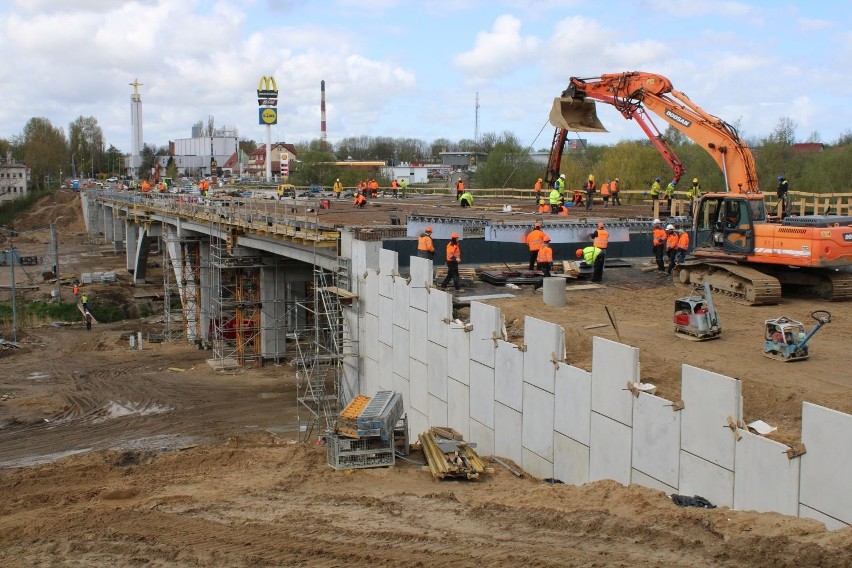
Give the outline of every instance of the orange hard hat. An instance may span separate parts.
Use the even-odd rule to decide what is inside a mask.
[[[431,233],[433,230],[431,226],[427,226],[424,232]]]
[[[583,256],[583,250],[581,249],[577,249],[575,255],[576,253],[576,257],[579,258]]]
[[[452,232],[450,236],[451,239],[457,239],[459,238],[459,234],[455,232]]]

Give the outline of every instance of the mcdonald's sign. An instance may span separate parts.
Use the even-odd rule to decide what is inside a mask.
[[[262,76],[259,81],[258,85],[257,94],[258,102],[259,106],[275,106],[277,103],[278,92],[277,83],[274,77],[270,76]]]

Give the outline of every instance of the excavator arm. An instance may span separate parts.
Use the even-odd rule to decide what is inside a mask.
[[[684,173],[683,165],[644,110],[646,108],[663,119],[706,150],[722,170],[727,192],[755,193],[759,191],[754,158],[748,147],[740,138],[734,127],[697,106],[683,93],[674,89],[668,79],[659,75],[640,72],[629,72],[617,74],[606,74],[599,77],[583,79],[572,77],[566,90],[555,100],[549,118],[557,130],[595,132],[605,132],[594,111],[594,100],[612,105],[627,119],[635,119],[674,172],[676,180]],[[550,161],[554,161],[553,155],[557,150],[554,141]]]

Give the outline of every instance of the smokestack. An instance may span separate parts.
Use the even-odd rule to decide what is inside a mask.
[[[327,140],[326,123],[326,108],[325,85],[325,81],[321,79],[321,139],[324,144]]]

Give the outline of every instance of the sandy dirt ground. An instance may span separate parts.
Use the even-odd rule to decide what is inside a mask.
[[[818,522],[778,515],[715,509],[678,508],[661,492],[603,481],[576,487],[516,477],[498,465],[477,481],[433,480],[417,450],[391,468],[334,472],[326,463],[325,447],[298,443],[293,369],[287,363],[229,374],[212,373],[205,361],[212,353],[179,343],[146,344],[143,351],[128,350],[127,333],[156,328],[156,322],[132,320],[93,327],[49,325],[23,330],[20,349],[0,350],[0,566],[424,566],[442,562],[458,566],[849,566],[852,562],[852,528],[828,533]],[[674,298],[685,294],[668,280],[632,267],[605,271],[603,288],[568,291],[565,309],[546,308],[540,295],[522,289],[514,299],[496,301],[505,314],[510,335],[520,342],[524,314],[564,324],[570,364],[590,369],[592,335],[617,339],[611,327],[584,328],[607,321],[604,305],[615,313],[622,341],[641,348],[642,380],[658,384],[660,395],[676,401],[682,362],[743,379],[746,419],[760,418],[780,428],[774,439],[790,442],[798,439],[802,399],[851,412],[852,394],[843,375],[852,305],[786,300],[781,306],[745,308],[720,297],[718,303],[724,338],[699,344],[673,338],[670,324]],[[828,308],[836,319],[814,339],[811,360],[787,365],[761,356],[762,320],[782,314],[801,319],[816,308]],[[51,217],[68,216],[60,231],[67,265],[79,270],[120,268],[124,261],[87,244],[73,195],[60,195],[15,226],[35,228]],[[15,246],[43,255],[47,231],[18,236]],[[158,289],[156,284],[133,288],[116,284],[128,296]],[[476,285],[470,293],[491,292],[485,285]]]

